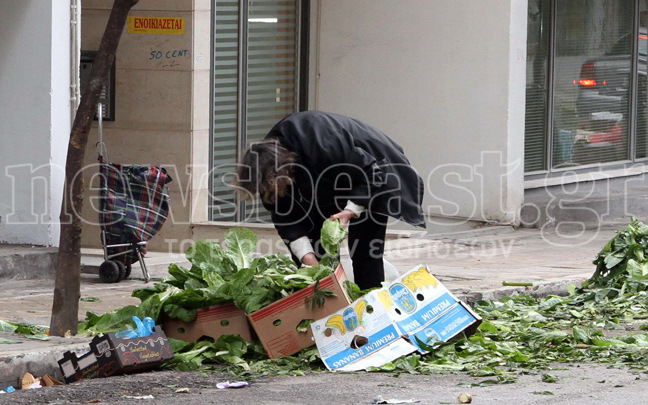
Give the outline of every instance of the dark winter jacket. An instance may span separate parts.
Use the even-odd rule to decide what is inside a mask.
[[[423,197],[423,181],[411,166],[401,147],[379,130],[359,121],[345,116],[317,111],[310,111],[292,114],[277,123],[265,138],[276,138],[284,148],[296,153],[295,180],[287,194],[272,204],[263,204],[271,212],[273,222],[283,240],[293,241],[307,233],[315,225],[309,217],[314,218],[311,210],[336,213],[343,210],[348,200],[365,207],[367,210],[397,218],[415,226],[426,227],[421,205]]]

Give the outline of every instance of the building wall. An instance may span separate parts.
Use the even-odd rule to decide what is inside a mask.
[[[70,130],[70,0],[55,0],[47,2],[36,0],[0,0],[0,8],[3,12],[3,23],[0,28],[0,105],[0,191],[0,243],[44,245],[57,245],[59,240],[58,220],[63,190],[65,157]]]
[[[427,0],[409,0],[406,5],[398,0],[325,0],[314,7],[313,27],[318,27],[312,41],[312,106],[316,109],[354,116],[379,128],[401,144],[426,184],[425,208],[431,222],[439,215],[516,224],[523,197],[523,160],[526,26],[526,1],[508,0],[487,1],[473,0],[434,2]]]
[[[173,180],[169,185],[171,204],[171,213],[162,230],[149,244],[151,250],[177,250],[180,242],[191,238],[191,223],[207,220],[207,169],[209,154],[210,7],[210,0],[185,0],[179,1],[141,0],[131,11],[128,16],[183,17],[186,25],[185,35],[135,34],[124,30],[116,57],[116,71],[115,122],[103,122],[103,136],[109,152],[108,159],[114,163],[154,165],[166,168]],[[95,147],[98,134],[94,124],[86,154],[87,169],[84,177],[88,185],[83,215],[85,220],[82,242],[84,246],[100,246],[96,207],[91,201],[97,194],[98,179],[97,154]],[[112,0],[83,0],[82,50],[97,50],[112,6]]]
[[[515,223],[523,195],[524,86],[525,67],[526,3],[513,0],[486,2],[463,0],[450,2],[408,1],[407,8],[398,0],[313,1],[311,57],[311,100],[309,108],[341,113],[361,119],[381,129],[398,141],[426,182],[425,208],[433,222],[437,215]],[[116,60],[116,121],[104,124],[104,137],[111,162],[159,165],[167,168],[174,180],[170,185],[172,214],[160,234],[151,241],[150,249],[181,251],[188,246],[183,241],[200,238],[219,239],[223,228],[204,224],[207,218],[210,94],[210,0],[141,0],[129,15],[185,17],[187,30],[184,35],[123,34]],[[97,50],[112,4],[111,0],[83,0],[83,50]],[[84,176],[90,185],[87,191],[83,245],[99,247],[99,231],[92,199],[97,193],[96,167],[89,167]],[[96,127],[91,134],[85,163],[96,164]],[[181,51],[187,56],[166,58],[168,51]]]

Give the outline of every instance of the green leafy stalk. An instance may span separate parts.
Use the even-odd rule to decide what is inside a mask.
[[[257,239],[253,232],[245,228],[233,228],[225,232],[225,239],[228,249],[226,253],[229,258],[233,260],[239,270],[245,268],[249,268],[252,262],[251,255],[255,252],[257,244]]]
[[[332,297],[337,296],[330,289],[326,288],[319,288],[319,279],[315,283],[312,297],[306,297],[306,302],[307,306],[310,300],[310,305],[312,310],[322,307],[325,303],[325,297]]]

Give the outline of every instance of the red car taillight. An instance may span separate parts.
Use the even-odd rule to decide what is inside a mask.
[[[585,87],[592,87],[597,86],[596,75],[594,63],[587,63],[582,66],[580,77],[578,82],[580,86]]]

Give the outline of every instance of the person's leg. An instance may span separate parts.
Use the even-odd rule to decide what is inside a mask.
[[[379,287],[384,280],[384,267],[383,260],[384,244],[386,232],[387,217],[380,214],[374,214],[368,215],[365,211],[358,219],[350,221],[348,239],[350,255],[353,262],[353,271],[355,282],[361,289],[365,289]]]

